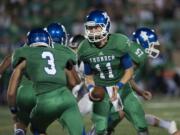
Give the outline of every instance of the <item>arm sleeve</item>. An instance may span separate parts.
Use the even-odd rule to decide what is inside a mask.
[[[16,68],[16,66],[22,62],[25,58],[22,54],[21,51],[21,49],[17,49],[17,50],[13,52],[11,61],[13,69],[14,68]]]
[[[92,70],[89,64],[88,63],[84,63],[84,73],[85,75],[89,75],[92,74]]]
[[[133,66],[132,60],[131,59],[129,55],[127,54],[123,55],[120,59],[121,63],[121,66],[125,69],[127,69]]]
[[[66,48],[67,53],[69,54],[67,60],[68,58],[66,65],[66,69],[68,70],[72,70],[73,66],[75,66],[77,63],[77,57],[75,53],[71,50],[68,48]]]
[[[145,62],[147,58],[147,56],[144,50],[139,44],[132,42],[130,42],[128,46],[128,53],[133,61],[134,62],[138,65],[143,65]]]

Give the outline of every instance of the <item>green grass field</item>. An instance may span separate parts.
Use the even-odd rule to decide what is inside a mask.
[[[156,99],[144,103],[143,105],[146,113],[153,114],[159,117],[169,120],[175,120],[177,123],[179,130],[180,128],[180,98],[159,98],[161,99],[156,98]],[[12,135],[13,131],[13,127],[10,113],[7,107],[0,107],[0,135]],[[114,135],[135,135],[136,133],[136,132],[132,126],[128,121],[124,119],[117,127]],[[63,130],[61,126],[56,122],[54,122],[48,129],[48,135],[62,135],[66,134]],[[163,129],[152,127],[149,128],[150,134],[151,135],[168,135],[167,131]],[[90,117],[88,116],[84,118],[87,130],[91,127],[91,124]],[[30,135],[29,131],[27,135]]]

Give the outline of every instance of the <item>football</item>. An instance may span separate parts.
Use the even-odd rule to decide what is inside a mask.
[[[95,102],[99,102],[103,100],[105,95],[105,89],[103,87],[99,86],[94,86],[93,90],[90,92],[89,97],[91,101]]]

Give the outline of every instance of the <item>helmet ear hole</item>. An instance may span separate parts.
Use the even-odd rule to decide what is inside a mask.
[[[90,42],[98,42],[102,40],[107,37],[108,33],[109,35],[110,23],[110,19],[106,12],[99,10],[95,10],[91,12],[90,12],[86,18],[85,29],[85,36],[89,41]],[[103,28],[102,29],[101,31],[91,31],[91,28],[90,27],[94,28],[99,27]]]

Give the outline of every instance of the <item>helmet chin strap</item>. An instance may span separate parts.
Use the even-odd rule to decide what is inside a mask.
[[[99,48],[103,47],[103,45],[101,41],[97,42],[94,43],[96,47],[100,47]]]
[[[105,46],[107,42],[108,39],[107,36],[106,37],[101,40],[101,41],[93,43],[96,45],[96,47],[101,48]]]

